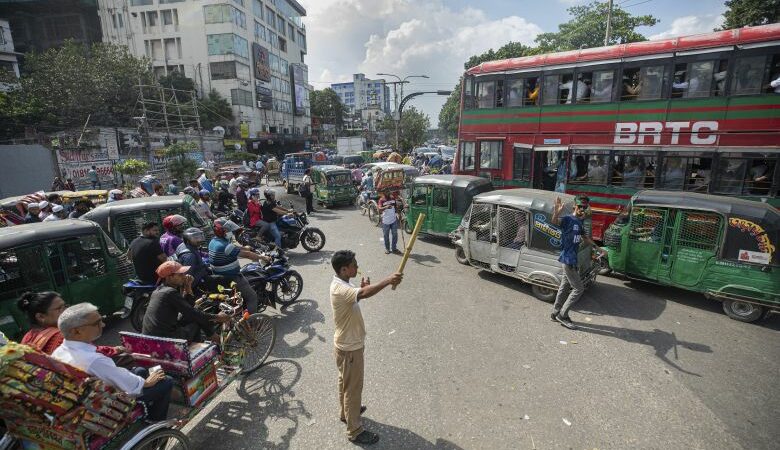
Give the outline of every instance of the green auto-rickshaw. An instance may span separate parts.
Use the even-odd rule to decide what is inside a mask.
[[[27,291],[58,291],[68,304],[90,302],[97,306],[102,314],[107,315],[122,310],[124,303],[122,285],[130,279],[134,272],[133,266],[122,251],[116,246],[96,223],[84,220],[67,219],[59,221],[20,225],[0,229],[0,330],[8,336],[18,338],[30,327],[26,315],[17,309],[16,303],[21,294]]]
[[[332,165],[323,165],[311,167],[311,176],[313,183],[313,193],[314,201],[326,207],[334,206],[341,204],[345,205],[354,203],[356,195],[356,191],[352,179],[351,171],[343,167]]]
[[[639,192],[632,197],[629,206],[605,233],[604,239],[609,255],[609,268],[628,277],[699,292],[710,298],[722,301],[725,313],[731,318],[745,322],[751,322],[780,309],[780,253],[776,250],[780,242],[780,211],[768,204],[729,197],[683,192],[653,191],[648,190]]]
[[[494,188],[490,180],[480,177],[465,175],[425,175],[414,179],[409,201],[405,229],[410,234],[420,213],[426,214],[421,232],[445,237],[459,226],[463,217],[471,203],[474,196],[484,192],[492,191]]]
[[[157,196],[122,200],[104,204],[97,207],[82,216],[83,219],[91,220],[100,225],[103,229],[114,241],[120,249],[127,250],[132,240],[141,235],[141,228],[144,223],[154,221],[159,223],[162,231],[162,221],[166,216],[176,214],[181,215],[187,219],[187,226],[200,228],[209,240],[213,235],[212,227],[209,220],[201,216],[187,200],[189,196]]]

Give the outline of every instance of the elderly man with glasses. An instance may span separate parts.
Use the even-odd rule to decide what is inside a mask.
[[[102,317],[95,306],[89,303],[82,303],[68,307],[58,318],[58,327],[65,338],[63,343],[52,353],[52,357],[82,370],[144,403],[147,408],[147,421],[165,420],[167,414],[174,381],[161,370],[150,373],[145,368],[136,368],[131,371],[116,366],[112,359],[97,352],[96,346],[92,343],[101,336],[104,325]]]

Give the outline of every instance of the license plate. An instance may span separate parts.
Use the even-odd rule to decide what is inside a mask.
[[[124,307],[128,309],[132,309],[132,308],[134,301],[132,297],[128,296],[127,296],[124,301]]]

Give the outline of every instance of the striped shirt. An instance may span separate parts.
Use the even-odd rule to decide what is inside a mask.
[[[224,238],[215,237],[210,242],[208,248],[210,263],[215,274],[226,276],[235,276],[240,274],[240,266],[238,258],[241,248]]]

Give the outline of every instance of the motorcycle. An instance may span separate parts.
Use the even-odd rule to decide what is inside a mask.
[[[138,280],[131,280],[123,285],[123,293],[125,296],[124,307],[122,311],[121,317],[124,318],[130,317],[131,324],[136,331],[140,332],[142,329],[143,319],[149,303],[150,296],[157,286],[155,285],[144,285]]]
[[[296,248],[300,243],[307,252],[317,252],[323,248],[326,240],[323,232],[318,228],[308,226],[309,222],[306,213],[293,212],[291,215],[280,217],[276,223],[282,237],[282,246],[283,250],[288,250]],[[266,252],[270,247],[269,241],[267,236],[258,236],[257,229],[251,228],[246,228],[237,238],[240,243]],[[241,221],[242,213],[239,211],[235,211],[230,215],[231,220],[237,219]],[[292,204],[290,202],[290,209],[294,211]]]
[[[258,295],[259,303],[275,308],[277,303],[286,308],[297,300],[303,290],[303,278],[296,270],[291,270],[287,257],[281,255],[274,251],[267,254],[272,258],[271,264],[264,265],[258,262],[252,262],[241,268],[241,272]]]
[[[461,264],[468,265],[469,263],[468,259],[465,254],[462,243],[463,235],[465,229],[463,225],[460,225],[453,231],[449,233],[449,237],[451,241],[455,246],[455,256],[457,261]]]

